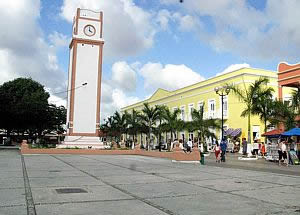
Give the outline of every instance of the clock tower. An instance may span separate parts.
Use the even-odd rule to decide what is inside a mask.
[[[79,9],[78,7],[76,15],[73,20],[72,32],[72,40],[69,47],[70,51],[69,60],[68,83],[67,120],[67,134],[64,143],[59,147],[70,147],[74,146],[82,148],[101,148],[103,147],[99,137],[100,118],[101,88],[102,62],[104,41],[102,37],[103,21],[103,13],[85,9]]]

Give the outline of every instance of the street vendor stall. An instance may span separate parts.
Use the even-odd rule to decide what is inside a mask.
[[[278,147],[278,143],[280,136],[283,131],[284,130],[279,129],[276,129],[269,131],[261,135],[267,138],[267,145],[265,146],[266,150],[266,160],[274,161],[278,161],[279,160]]]

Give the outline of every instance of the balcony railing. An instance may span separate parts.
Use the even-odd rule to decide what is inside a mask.
[[[204,119],[221,119],[222,115],[222,111],[220,110],[218,111],[211,112],[207,111],[209,112],[204,112]],[[223,117],[224,119],[228,119],[228,112],[229,111],[225,110],[223,112]]]

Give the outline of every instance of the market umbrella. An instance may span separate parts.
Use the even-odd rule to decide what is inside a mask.
[[[283,136],[300,136],[300,128],[294,128],[281,134]]]

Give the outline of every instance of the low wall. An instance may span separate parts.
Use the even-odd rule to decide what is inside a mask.
[[[189,154],[184,153],[182,150],[177,149],[173,150],[175,151],[169,152],[147,151],[139,149],[127,150],[111,150],[99,149],[56,149],[58,148],[45,149],[29,148],[28,144],[24,141],[21,146],[21,154],[67,154],[90,155],[136,155],[147,156],[152,157],[165,158],[178,161],[200,161],[200,153],[196,150],[195,150]]]

